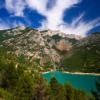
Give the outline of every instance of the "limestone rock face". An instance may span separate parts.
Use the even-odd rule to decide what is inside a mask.
[[[66,35],[66,34],[59,31],[55,31],[47,30],[41,31],[33,29],[22,27],[18,27],[16,28],[3,31],[1,31],[2,34],[0,35],[5,35],[5,38],[7,35],[7,39],[6,37],[5,39],[1,41],[0,45],[3,46],[8,47],[6,48],[11,48],[11,52],[14,52],[17,56],[22,55],[23,55],[29,59],[32,59],[29,61],[32,61],[36,59],[38,59],[39,60],[41,65],[44,65],[49,62],[59,63],[63,57],[64,55],[61,54],[61,52],[65,52],[63,53],[65,54],[72,49],[73,45],[74,42],[74,45],[77,41],[77,39],[76,38],[72,38],[72,35],[70,39],[69,35]]]
[[[67,41],[66,42],[63,38],[63,40],[61,40],[57,43],[56,48],[61,51],[68,51],[72,48],[72,44]]]

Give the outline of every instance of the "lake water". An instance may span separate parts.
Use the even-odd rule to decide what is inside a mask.
[[[51,72],[43,74],[43,76],[46,80],[50,81],[51,78],[54,77],[58,80],[58,82],[62,84],[66,84],[67,83],[72,84],[72,86],[74,86],[76,88],[81,89],[81,90],[90,92],[92,90],[96,90],[96,81],[98,81],[99,80],[100,82],[100,76],[96,75],[98,76],[94,75],[85,75],[73,74],[65,73],[57,71],[53,71],[55,72]]]

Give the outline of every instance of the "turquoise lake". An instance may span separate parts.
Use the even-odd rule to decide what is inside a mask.
[[[92,75],[85,75],[73,74],[65,73],[57,71],[53,71],[55,72],[51,72],[43,74],[43,76],[46,80],[50,81],[51,78],[54,77],[56,78],[58,82],[62,84],[66,84],[66,83],[70,84],[74,87],[80,89],[84,91],[90,92],[92,90],[96,90],[96,81],[100,81],[100,76]]]

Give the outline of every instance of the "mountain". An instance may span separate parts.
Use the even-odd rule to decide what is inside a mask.
[[[16,28],[5,30],[1,30],[0,33],[0,47],[4,47],[5,48],[9,51],[14,53],[18,56],[23,56],[31,62],[36,61],[38,62],[40,66],[49,66],[49,68],[56,66],[56,67],[61,69],[62,68],[65,70],[73,71],[74,70],[87,72],[88,69],[91,72],[100,72],[100,62],[99,64],[100,58],[100,34],[98,33],[91,35],[90,35],[87,37],[83,38],[80,36],[75,35],[71,34],[66,34],[59,31],[43,30],[44,31],[28,28],[22,27],[18,27]]]
[[[16,55],[23,55],[27,57],[27,58],[32,60],[36,59],[40,60],[40,63],[42,66],[51,61],[58,63],[59,63],[62,58],[63,55],[59,54],[64,52],[66,53],[71,49],[73,44],[77,42],[77,40],[73,38],[66,37],[66,35],[61,33],[57,33],[59,32],[57,31],[54,32],[49,30],[41,31],[36,30],[32,29],[26,28],[25,29],[21,28],[18,27],[18,28],[7,30],[1,31],[1,35],[0,37],[2,38],[1,41],[1,46],[3,46],[7,48],[12,48],[10,49],[16,53]]]
[[[66,70],[76,71],[75,70],[86,72],[95,72],[100,73],[100,34],[99,32],[97,33],[93,33],[93,34],[86,37],[78,41],[78,45],[77,43],[73,48],[71,52],[72,52],[72,55],[64,57],[63,61],[62,62],[63,65]]]

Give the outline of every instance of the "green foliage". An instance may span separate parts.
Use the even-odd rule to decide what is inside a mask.
[[[52,78],[50,82],[50,87],[51,91],[50,94],[51,92],[50,99],[53,100],[66,100],[65,93],[65,91],[63,85],[59,84],[55,78]]]
[[[85,92],[75,89],[70,85],[66,84],[68,85],[65,85],[66,93],[66,99],[69,100],[90,100],[91,97],[87,96]]]
[[[50,86],[51,92],[49,93],[51,93],[50,97],[51,99],[49,100],[94,100],[92,96],[90,96],[84,92],[80,90],[74,88],[70,85],[69,84],[63,85],[59,84],[55,78],[52,78],[50,82]]]
[[[67,100],[74,100],[75,94],[74,95],[74,90],[71,85],[67,85],[69,84],[65,85],[66,97]]]
[[[18,56],[18,61],[19,63],[23,63],[23,65],[26,61],[25,57],[23,56],[25,55],[22,55]]]
[[[57,35],[53,35],[52,38],[53,39],[57,42],[58,41],[62,39],[62,37],[56,34]]]
[[[97,90],[96,91],[92,91],[93,96],[94,94],[95,100],[100,100],[100,79],[98,82],[97,80],[96,87]]]
[[[0,88],[0,100],[13,100],[13,95],[7,91],[2,88]]]
[[[7,65],[7,64],[4,65],[0,71],[1,80],[0,85],[1,87],[5,89],[9,89],[12,90],[14,88],[13,85],[14,87],[17,82],[18,77],[16,69],[13,67],[15,67],[13,63],[11,63]]]
[[[93,72],[100,73],[100,45],[98,44],[96,44],[92,43],[94,44],[89,44],[75,48],[74,49],[72,55],[69,57],[65,57],[63,61],[62,62],[62,67],[63,65],[65,70],[74,71],[89,72]]]
[[[35,83],[34,88],[34,100],[49,100],[50,87],[49,89],[47,82],[39,75],[35,73],[34,78],[34,85]]]
[[[44,80],[42,76],[38,71],[34,71],[37,67],[36,68],[37,64],[35,64],[35,69],[34,67],[34,63],[32,63],[32,65],[27,61],[23,61],[26,63],[24,64],[22,60],[20,61],[19,61],[20,59],[13,54],[9,53],[7,53],[7,51],[2,48],[2,50],[0,50],[0,99],[3,100],[90,100],[90,97],[83,92],[75,89],[72,87],[68,85],[65,86],[58,83],[56,79],[54,78],[51,79],[50,83],[49,83],[45,80]],[[21,59],[23,59],[22,57]],[[17,63],[17,67],[16,65]]]
[[[3,42],[4,40],[14,37],[12,35],[6,34],[7,30],[0,30],[0,45],[2,41]]]
[[[33,84],[34,86],[31,75],[27,74],[23,74],[25,75],[21,75],[18,80],[16,86],[14,90],[14,95],[16,100],[31,100],[31,99],[33,96]]]

